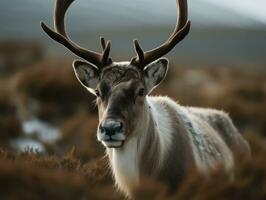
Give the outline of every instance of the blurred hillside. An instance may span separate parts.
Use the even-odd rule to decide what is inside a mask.
[[[265,56],[266,48],[266,17],[262,8],[266,6],[264,0],[257,0],[256,3],[250,5],[249,0],[236,1],[231,5],[228,0],[218,1],[220,0],[191,0],[189,3],[189,16],[192,22],[192,28],[189,35],[169,56],[173,62],[177,62],[186,65],[193,65],[204,64],[217,66],[218,65],[249,67],[265,67],[266,60]],[[134,54],[132,42],[132,38],[138,38],[145,49],[150,49],[157,46],[166,40],[174,27],[176,16],[176,11],[175,0],[167,0],[167,3],[160,0],[118,0],[114,1],[104,0],[76,0],[71,7],[67,15],[67,28],[73,40],[82,45],[99,51],[100,47],[98,40],[100,35],[104,36],[112,41],[112,49],[111,53],[115,60],[127,60]],[[71,56],[71,53],[66,53],[65,49],[49,39],[41,30],[39,23],[43,21],[52,26],[52,17],[54,0],[1,0],[0,5],[0,40],[8,41],[13,40],[34,40],[43,45],[49,55],[66,55]]]
[[[75,33],[97,31],[101,30],[105,32],[124,29],[132,28],[162,27],[163,26],[167,27],[175,23],[176,15],[176,4],[175,0],[169,0],[165,1],[159,0],[104,0],[76,0],[72,5],[68,15],[68,23],[70,25],[70,31]],[[265,7],[266,4],[264,0],[256,0],[256,3],[252,3],[248,0],[235,0],[233,4],[228,0],[189,0],[189,16],[193,23],[193,27],[197,29],[200,28],[238,28],[265,29],[266,22]],[[0,5],[0,24],[7,24],[9,26],[1,27],[0,36],[10,38],[10,37],[21,38],[40,38],[39,30],[33,27],[38,27],[40,21],[43,20],[52,24],[52,16],[54,0],[1,0]]]

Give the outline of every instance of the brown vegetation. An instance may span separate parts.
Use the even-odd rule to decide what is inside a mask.
[[[82,198],[87,199],[124,199],[114,188],[112,182],[109,170],[105,159],[94,160],[84,163],[81,162],[74,156],[75,152],[71,151],[62,157],[43,155],[37,153],[29,152],[21,154],[16,154],[0,150],[0,198],[21,199],[78,199]],[[152,181],[148,181],[136,190],[136,195],[138,200],[155,199],[159,200],[164,199],[175,200],[182,199],[197,199],[201,200],[216,199],[252,199],[261,200],[266,198],[266,165],[265,160],[266,146],[265,140],[250,134],[248,138],[253,150],[253,156],[252,160],[242,160],[237,163],[235,171],[235,181],[229,180],[218,170],[213,173],[207,181],[196,173],[192,173],[184,182],[176,192],[172,194],[168,194],[166,188],[163,184]]]
[[[104,159],[85,164],[81,164],[78,160],[73,157],[71,152],[68,154],[61,158],[54,156],[44,156],[37,153],[29,152],[18,155],[1,150],[0,153],[0,199],[84,199],[100,199],[97,197],[103,197],[103,194],[97,189],[104,189],[108,185],[110,188],[111,180],[106,169],[106,163]],[[112,189],[104,190],[104,196],[108,194],[111,199],[115,199],[119,195],[114,193]]]
[[[62,135],[61,139],[57,141],[57,144],[59,148],[62,152],[64,152],[74,146],[77,147],[75,153],[75,155],[79,157],[81,160],[85,160],[94,159],[104,155],[104,150],[102,146],[98,141],[97,143],[96,132],[97,128],[98,120],[95,116],[86,114],[85,113],[81,113],[81,114],[74,116],[70,118],[64,122],[61,129],[62,131]]]
[[[18,70],[19,70],[26,67],[32,63],[37,61],[41,58],[43,53],[41,47],[38,43],[34,42],[28,43],[30,42],[12,41],[4,41],[0,42],[0,76],[6,75],[10,75]]]
[[[18,75],[17,84],[16,82],[17,88],[16,89],[23,97],[27,97],[25,101],[32,99],[36,100],[39,104],[38,108],[35,114],[41,118],[48,121],[53,121],[67,117],[72,115],[81,110],[86,111],[94,111],[95,107],[92,103],[93,97],[83,88],[79,84],[74,75],[70,61],[65,61],[58,59],[51,59],[39,62]]]
[[[21,125],[16,112],[16,107],[11,95],[10,92],[3,87],[0,87],[0,134],[1,138],[0,143],[1,146],[5,146],[8,145],[8,141],[12,138],[17,137],[22,133],[21,129]]]

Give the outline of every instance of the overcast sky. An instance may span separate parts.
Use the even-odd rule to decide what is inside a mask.
[[[266,25],[266,0],[201,0],[224,8],[236,13],[238,13],[242,15],[245,15],[249,17]],[[196,0],[189,0],[192,1],[198,1]]]

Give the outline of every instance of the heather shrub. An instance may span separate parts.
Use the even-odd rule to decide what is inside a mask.
[[[16,110],[16,106],[11,94],[10,95],[10,91],[3,87],[0,87],[0,134],[1,138],[0,139],[0,143],[2,146],[6,146],[9,139],[17,137],[22,133],[20,122],[17,116]]]
[[[43,54],[42,48],[41,45],[34,41],[30,42],[14,41],[8,41],[10,40],[5,41],[1,40],[0,43],[0,77],[5,76],[13,75],[13,73],[22,70],[26,67],[36,62],[42,58]]]
[[[71,62],[67,60],[53,59],[49,59],[51,60],[46,60],[39,63],[26,70],[21,74],[19,76],[17,83],[17,91],[26,99],[35,99],[40,104],[36,112],[36,115],[43,119],[51,121],[61,120],[63,118],[71,115],[80,110],[95,111],[95,108],[92,103],[93,98],[85,89],[81,87],[76,79],[72,69]]]
[[[27,152],[20,154],[2,150],[0,152],[0,198],[29,199],[54,199],[58,198],[69,199],[83,198],[88,199],[124,199],[124,197],[114,188],[110,170],[107,163],[107,158],[94,159],[88,162],[81,162],[75,155],[75,150],[73,149],[62,156],[44,155],[35,152]],[[248,140],[250,143],[253,151],[251,160],[247,159],[237,160],[234,172],[234,181],[230,180],[218,169],[212,173],[208,179],[204,178],[196,172],[192,172],[173,193],[168,193],[167,187],[161,183],[151,180],[147,180],[138,188],[136,188],[136,199],[155,199],[159,200],[163,199],[170,200],[197,199],[201,200],[216,199],[250,199],[263,200],[266,196],[266,165],[265,161],[266,145],[266,140],[254,135],[249,135]]]
[[[44,155],[31,151],[20,154],[0,150],[0,186],[1,184],[0,195],[0,199],[83,199],[103,199],[108,196],[111,199],[117,199],[121,197],[113,188],[109,169],[105,158],[88,162],[89,163],[81,164],[79,160],[74,157],[74,153],[72,150],[61,157]]]
[[[66,120],[63,124],[61,128],[62,133],[62,137],[56,143],[63,152],[68,149],[75,147],[75,155],[82,160],[87,160],[97,158],[100,156],[104,155],[104,149],[101,144],[97,140],[96,134],[97,130],[98,119],[95,115],[91,115],[84,113],[80,113]]]

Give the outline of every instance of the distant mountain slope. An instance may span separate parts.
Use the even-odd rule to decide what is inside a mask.
[[[88,32],[91,30],[95,30],[125,29],[129,27],[153,27],[166,26],[175,23],[175,0],[77,0],[73,4],[68,16],[68,22],[71,31],[75,33],[84,32]],[[52,13],[54,0],[0,0],[0,37],[4,38],[29,37],[40,37],[39,21],[44,20],[52,25]],[[193,22],[193,28],[202,27],[262,27],[264,24],[245,14],[233,11],[217,4],[210,3],[206,0],[189,0],[190,17]]]
[[[266,30],[264,21],[257,19],[250,10],[247,15],[243,10],[236,12],[235,4],[229,5],[221,6],[222,2],[226,2],[230,4],[229,0],[189,0],[189,16],[192,22],[192,29],[185,41],[180,44],[167,56],[170,57],[172,62],[197,65],[201,65],[210,63],[215,65],[258,66],[266,67]],[[175,0],[75,0],[67,17],[67,23],[70,34],[74,41],[83,46],[93,49],[99,50],[99,44],[98,37],[100,34],[112,40],[112,56],[116,59],[129,59],[133,54],[132,39],[137,37],[140,41],[144,49],[150,49],[166,40],[174,26],[176,17],[176,11]],[[0,40],[10,39],[14,39],[18,40],[22,39],[37,40],[45,46],[46,52],[54,56],[55,54],[72,55],[61,46],[54,42],[42,32],[39,24],[41,20],[52,26],[52,17],[54,0],[0,0]],[[252,0],[234,0],[241,7],[240,3]],[[256,2],[261,2],[264,0],[256,0]]]

